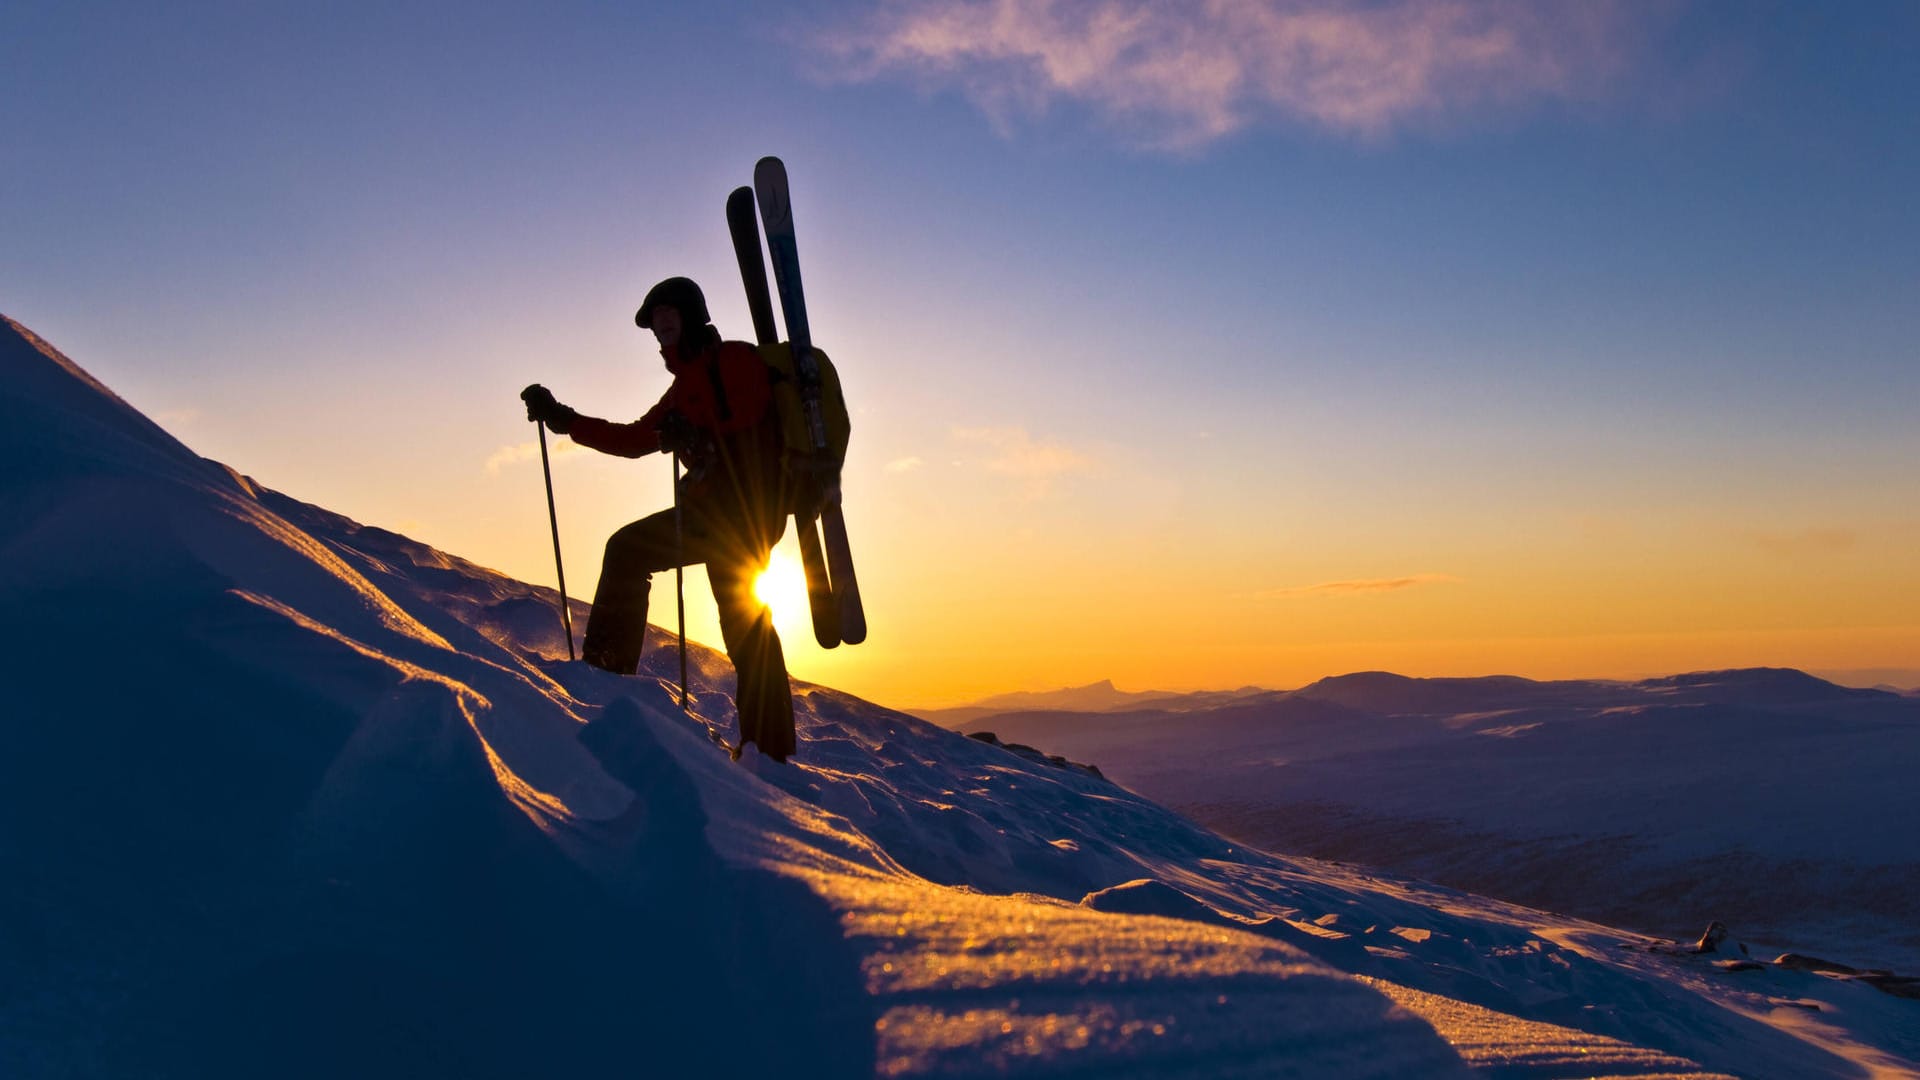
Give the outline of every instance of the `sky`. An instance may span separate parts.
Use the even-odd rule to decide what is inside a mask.
[[[767,153],[787,161],[814,336],[840,368],[855,420],[844,491],[872,636],[860,647],[818,650],[796,605],[774,605],[794,674],[902,707],[1112,679],[1125,689],[1290,686],[1349,670],[1615,678],[1755,664],[1836,670],[1920,668],[1920,72],[1909,60],[1920,16],[1915,4],[915,0],[683,5],[22,3],[0,8],[0,305],[195,448],[277,489],[537,583],[555,578],[540,464],[517,392],[536,380],[583,413],[630,420],[658,398],[668,378],[632,311],[651,283],[681,273],[702,283],[724,334],[751,336],[724,223],[724,198]],[[666,459],[611,459],[560,442],[552,466],[570,592],[590,597],[605,536],[670,501]],[[688,579],[689,633],[718,642],[711,600],[699,572]],[[661,583],[653,618],[672,623],[671,583]]]

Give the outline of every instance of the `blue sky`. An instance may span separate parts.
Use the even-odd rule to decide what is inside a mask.
[[[634,416],[665,386],[630,309],[653,280],[681,272],[705,282],[722,330],[747,333],[720,206],[762,153],[780,153],[791,168],[816,336],[842,363],[858,414],[848,507],[871,572],[877,634],[864,660],[800,656],[803,674],[921,700],[1106,677],[1190,685],[1300,680],[1335,665],[1593,674],[1738,659],[1874,666],[1914,655],[1914,557],[1920,321],[1920,79],[1906,55],[1920,28],[1914,4],[1214,4],[930,2],[704,6],[11,4],[0,17],[0,310],[34,327],[197,448],[283,490],[536,580],[549,571],[538,487],[513,395],[536,378],[586,412]],[[665,498],[665,465],[571,457],[558,466],[572,581],[591,587],[601,536]],[[1336,581],[1441,583],[1309,611],[1245,611],[1245,597]],[[1798,551],[1778,606],[1734,603],[1768,552]],[[1156,661],[1141,627],[1176,627],[1230,662]],[[1568,643],[1580,628],[1665,638],[1642,659]],[[1757,629],[1842,636],[1824,645],[1682,646]],[[1555,638],[1564,662],[1491,642]],[[1720,594],[1691,591],[1737,550]],[[995,659],[1030,634],[1030,666]],[[976,582],[977,603],[948,598],[952,578]]]

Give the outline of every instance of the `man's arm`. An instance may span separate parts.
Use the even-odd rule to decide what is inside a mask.
[[[623,424],[586,416],[578,416],[569,433],[575,442],[604,453],[631,458],[641,457],[661,450],[660,424],[669,407],[664,396],[638,420]]]
[[[524,389],[521,396],[527,407],[529,420],[543,422],[556,433],[568,435],[577,443],[602,452],[624,457],[637,458],[661,449],[661,422],[670,410],[666,395],[636,422],[621,424],[583,415],[557,401],[549,390],[537,383]]]

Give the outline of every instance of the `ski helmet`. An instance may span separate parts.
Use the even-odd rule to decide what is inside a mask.
[[[702,291],[695,282],[685,277],[672,277],[657,283],[647,294],[635,316],[636,325],[641,328],[651,330],[652,312],[656,307],[664,304],[679,311],[684,325],[697,328],[711,321]]]

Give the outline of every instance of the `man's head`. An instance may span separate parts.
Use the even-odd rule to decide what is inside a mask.
[[[662,348],[676,346],[688,329],[704,327],[710,320],[703,294],[695,282],[685,277],[673,277],[660,282],[650,290],[636,314],[635,321],[639,327],[652,331]]]

